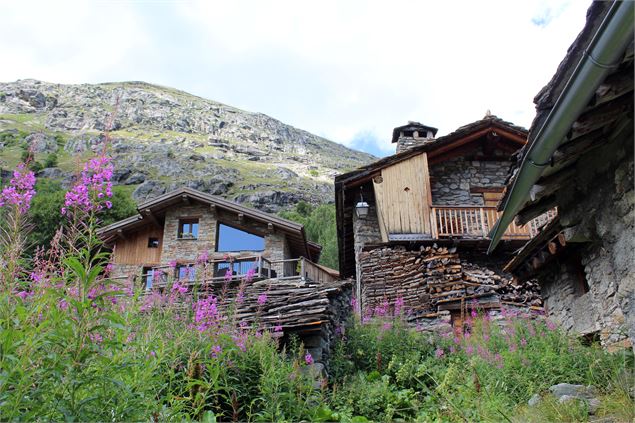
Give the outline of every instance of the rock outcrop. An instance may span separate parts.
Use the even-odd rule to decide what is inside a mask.
[[[7,133],[10,137],[1,139],[0,165],[7,168],[16,160],[17,150],[27,145],[36,153],[36,160],[43,162],[48,154],[55,153],[58,157],[62,181],[77,169],[75,157],[108,148],[115,159],[117,184],[134,186],[133,197],[140,202],[179,186],[187,186],[249,204],[267,211],[275,211],[302,200],[315,204],[333,202],[332,184],[333,176],[372,161],[373,157],[285,124],[264,114],[249,112],[173,89],[139,82],[69,85],[47,83],[34,80],[21,80],[11,83],[0,83],[0,135]],[[106,146],[105,130],[110,132],[111,142]]]

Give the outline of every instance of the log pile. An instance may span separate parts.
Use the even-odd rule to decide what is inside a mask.
[[[455,248],[433,246],[421,246],[417,251],[407,251],[405,247],[383,247],[361,253],[362,308],[366,309],[374,307],[386,301],[392,305],[397,298],[403,298],[405,307],[416,314],[433,313],[439,311],[439,305],[457,301],[471,301],[477,298],[495,298],[497,303],[501,301],[529,306],[542,306],[538,284],[534,282],[517,283],[513,281],[511,276],[500,272],[496,272],[487,267],[461,259]]]

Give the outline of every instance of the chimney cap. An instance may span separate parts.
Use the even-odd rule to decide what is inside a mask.
[[[425,125],[415,121],[410,121],[405,125],[394,128],[393,133],[392,139],[392,143],[396,143],[400,135],[400,132],[405,131],[410,131],[423,130],[432,132],[433,137],[436,136],[438,129],[430,126]]]

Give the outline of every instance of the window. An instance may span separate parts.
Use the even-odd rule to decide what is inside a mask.
[[[176,267],[176,277],[181,280],[185,280],[194,281],[196,278],[196,270],[194,266],[194,265],[189,264],[191,265],[180,265]]]
[[[568,258],[567,265],[568,269],[571,274],[574,291],[576,296],[581,296],[589,292],[590,287],[586,278],[585,270],[579,255],[575,254]]]
[[[154,237],[150,237],[148,240],[148,248],[158,248],[159,246],[159,239]]]
[[[220,252],[247,251],[264,251],[264,238],[224,224],[219,224],[217,239],[217,251]]]
[[[198,219],[179,219],[178,239],[198,239],[198,233],[199,223]]]
[[[150,267],[143,267],[142,274],[142,281],[144,285],[146,290],[148,290],[152,288],[154,273],[153,269]]]

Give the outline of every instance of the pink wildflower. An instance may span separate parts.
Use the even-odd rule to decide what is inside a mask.
[[[469,355],[473,354],[474,350],[474,347],[472,345],[468,345],[465,349],[466,353]]]
[[[551,332],[552,331],[556,329],[556,324],[553,322],[549,320],[547,320],[546,322],[547,330],[548,328]]]
[[[283,329],[281,325],[280,324],[276,324],[276,326],[274,328],[274,332],[279,333],[280,331],[281,333]]]
[[[187,286],[183,285],[182,285],[177,281],[173,284],[172,289],[172,291],[173,293],[184,294],[188,292],[188,290]]]
[[[251,282],[253,279],[256,273],[256,270],[253,268],[251,268],[247,271],[246,276],[246,280],[247,282]]]
[[[169,262],[169,267],[173,269],[177,267],[177,262],[176,260],[172,260],[170,261]]]
[[[103,341],[103,337],[98,333],[91,333],[89,336],[90,340],[96,344],[101,344]]]
[[[435,351],[435,355],[437,359],[439,359],[443,357],[445,353],[443,349],[441,348],[437,348]]]
[[[310,365],[314,363],[314,360],[312,356],[308,351],[305,355],[305,363],[308,365]]]
[[[102,200],[107,197],[112,197],[112,184],[111,180],[113,173],[113,166],[109,157],[103,156],[91,159],[85,164],[80,176],[80,180],[66,193],[64,206],[61,211],[65,215],[72,208],[85,212],[99,211],[104,208],[112,208],[112,202],[105,200],[102,205]]]
[[[357,305],[357,301],[356,297],[353,296],[351,299],[350,304],[352,308],[356,309]]]
[[[231,269],[229,268],[228,268],[225,273],[224,278],[225,282],[229,282],[230,281],[233,279],[233,273]]]
[[[13,173],[13,178],[10,180],[9,185],[4,188],[0,194],[0,207],[8,205],[15,205],[20,213],[23,214],[29,210],[31,200],[36,193],[34,189],[36,179],[34,173],[31,171],[27,171],[24,163],[20,163]]]
[[[20,291],[16,293],[16,297],[17,296],[24,300],[25,299],[28,297],[33,295],[33,293],[28,291]]]
[[[455,347],[454,346],[450,346],[449,351],[451,353],[455,353],[456,351]]]
[[[516,344],[510,344],[509,347],[509,352],[512,353],[517,351],[517,347]]]
[[[397,315],[401,314],[402,309],[404,305],[404,301],[403,297],[399,297],[395,300],[395,304],[394,311],[395,315]]]
[[[384,322],[382,326],[382,330],[390,330],[392,327],[392,323],[390,322]]]
[[[527,340],[524,338],[523,337],[520,341],[521,346],[526,346],[527,344]]]
[[[478,315],[478,313],[476,309],[472,309],[470,314],[472,318],[476,318]]]
[[[211,350],[211,355],[213,358],[217,358],[221,353],[222,351],[222,347],[219,345],[214,345]]]
[[[59,309],[64,311],[68,309],[68,304],[66,300],[64,299],[60,299],[57,305]]]
[[[263,306],[267,301],[267,294],[265,293],[259,295],[257,300],[258,304],[258,305]]]
[[[208,262],[209,256],[208,251],[203,251],[205,252],[201,253],[197,259],[197,264],[202,265]]]
[[[212,326],[216,326],[219,322],[221,316],[217,307],[217,300],[212,294],[208,297],[200,300],[195,304],[195,314],[194,319],[196,324],[198,324],[197,329],[201,332],[203,332]]]
[[[151,352],[150,350],[150,356],[155,357],[156,357],[156,352],[152,350]]]

